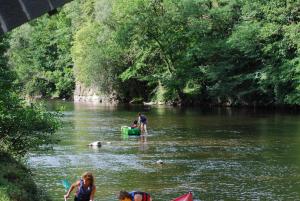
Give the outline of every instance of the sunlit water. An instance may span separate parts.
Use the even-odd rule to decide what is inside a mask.
[[[193,192],[195,200],[300,200],[300,115],[283,113],[268,113],[252,110],[222,109],[218,108],[212,109],[179,109],[163,107],[110,107],[86,105],[75,105],[71,103],[53,103],[52,109],[64,106],[63,128],[58,132],[58,136],[61,140],[59,144],[55,145],[53,151],[31,153],[28,158],[28,163],[39,186],[43,186],[55,201],[63,200],[65,190],[60,181],[65,178],[73,182],[77,180],[83,172],[90,171],[94,173],[97,187],[96,201],[111,201],[116,200],[116,194],[121,190],[139,190],[149,192],[152,196],[154,201],[168,201],[189,191]],[[149,120],[147,139],[141,139],[137,137],[124,138],[120,132],[120,126],[129,125],[136,118],[138,111],[144,112]],[[93,141],[103,141],[103,146],[98,149],[89,148],[87,144]],[[157,160],[162,160],[164,164],[157,164]]]

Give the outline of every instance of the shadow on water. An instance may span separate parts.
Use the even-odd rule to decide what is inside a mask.
[[[131,190],[141,190],[150,192],[156,201],[167,201],[192,189],[197,199],[206,200],[300,200],[300,115],[296,114],[224,108],[188,108],[182,109],[167,107],[120,106],[114,107],[83,104],[76,104],[65,102],[53,102],[49,104],[50,111],[63,106],[65,110],[63,119],[64,127],[58,132],[61,142],[50,152],[36,152],[29,154],[28,163],[32,169],[37,183],[46,187],[54,200],[61,200],[64,194],[64,189],[60,182],[65,177],[74,182],[85,171],[92,171],[96,178],[97,191],[96,200],[101,201],[117,200],[116,193],[122,189]],[[138,137],[124,138],[120,132],[121,126],[130,124],[136,118],[139,111],[145,113],[149,120],[148,135],[142,138]],[[87,146],[91,141],[102,141],[103,147],[94,149]],[[164,164],[157,163],[160,159]]]

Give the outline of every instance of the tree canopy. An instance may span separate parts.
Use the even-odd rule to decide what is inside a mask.
[[[57,16],[50,18],[46,16],[14,32],[10,41],[9,61],[16,70],[19,82],[24,84],[25,94],[41,94],[45,96],[70,97],[76,81],[88,86],[96,86],[105,94],[116,92],[119,99],[125,102],[140,96],[145,101],[153,101],[187,104],[259,105],[300,105],[300,72],[299,55],[300,35],[299,14],[300,2],[293,0],[286,1],[276,0],[267,1],[257,0],[183,0],[179,1],[169,0],[133,0],[129,1],[119,0],[108,1],[100,0],[77,0],[63,8]]]

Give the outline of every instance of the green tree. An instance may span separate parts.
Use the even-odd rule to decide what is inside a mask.
[[[97,84],[104,89],[114,90],[119,87],[119,93],[126,91],[118,81],[116,74],[122,79],[123,85],[132,90],[142,88],[156,100],[184,103],[211,103],[235,105],[271,105],[284,104],[299,105],[299,2],[274,0],[268,2],[259,0],[251,1],[227,0],[218,1],[212,0],[184,0],[180,1],[168,0],[135,0],[131,1],[117,0],[112,2],[98,1],[92,1],[83,4],[83,8],[90,8],[82,16],[88,16],[76,34],[73,55],[76,65],[76,78],[84,82]],[[127,93],[128,97],[133,94]]]
[[[17,77],[15,73],[11,71],[7,65],[7,58],[5,57],[5,53],[9,47],[9,43],[7,37],[2,37],[0,40],[0,91],[1,89],[0,98],[0,152],[6,152],[18,156],[24,156],[29,150],[37,148],[41,145],[52,143],[56,140],[52,136],[59,126],[59,122],[57,118],[57,114],[48,112],[40,107],[33,104],[30,105],[20,98],[18,94],[18,89],[14,83],[14,81]]]
[[[119,18],[119,36],[120,44],[128,48],[129,57],[133,60],[132,65],[120,76],[125,80],[134,77],[141,80],[145,80],[150,84],[157,86],[158,90],[162,85],[165,89],[165,93],[166,99],[170,100],[185,101],[192,98],[206,100],[206,96],[208,77],[207,70],[219,56],[218,52],[222,47],[226,38],[237,19],[236,13],[238,4],[230,1],[224,1],[222,6],[216,6],[210,1],[196,1],[192,0],[184,1],[166,1],[137,1],[136,6],[131,6],[130,17],[129,19],[121,15]]]
[[[29,24],[26,24],[13,31],[10,41],[9,59],[10,65],[18,74],[18,82],[23,88],[24,94],[30,96],[55,97],[64,98],[68,98],[72,95],[74,87],[74,79],[72,71],[73,64],[70,52],[72,36],[71,28],[71,21],[63,9],[56,15],[51,17],[45,16],[42,17]]]
[[[128,102],[133,99],[151,100],[187,104],[199,103],[212,104],[245,105],[299,105],[299,90],[300,86],[299,65],[299,1],[225,0],[134,0],[130,1],[118,0],[111,1],[99,0],[76,0],[66,7],[56,16],[50,18],[45,16],[13,33],[11,41],[10,60],[11,65],[17,72],[19,83],[23,85],[27,94],[57,97],[71,96],[75,80],[86,86],[95,87],[100,93],[109,94],[116,93],[121,101]],[[74,78],[72,72],[74,63]]]
[[[212,89],[213,93],[225,96],[230,97],[235,104],[257,104],[261,105],[288,104],[299,104],[299,45],[299,28],[297,15],[295,14],[299,3],[293,2],[288,3],[276,0],[267,2],[259,1],[245,1],[241,7],[242,13],[240,22],[236,24],[231,35],[228,38],[226,42],[227,46],[225,49],[227,53],[221,55],[225,56],[220,61],[227,64],[224,66],[220,65],[211,72],[214,76],[215,83]]]

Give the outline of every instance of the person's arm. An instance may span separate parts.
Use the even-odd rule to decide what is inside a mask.
[[[94,201],[94,196],[96,191],[96,187],[94,184],[93,189],[90,196],[90,201]]]
[[[72,192],[75,187],[77,187],[80,183],[80,181],[76,181],[78,182],[73,183],[68,191],[66,195],[64,195],[65,200],[69,197],[71,192]]]

